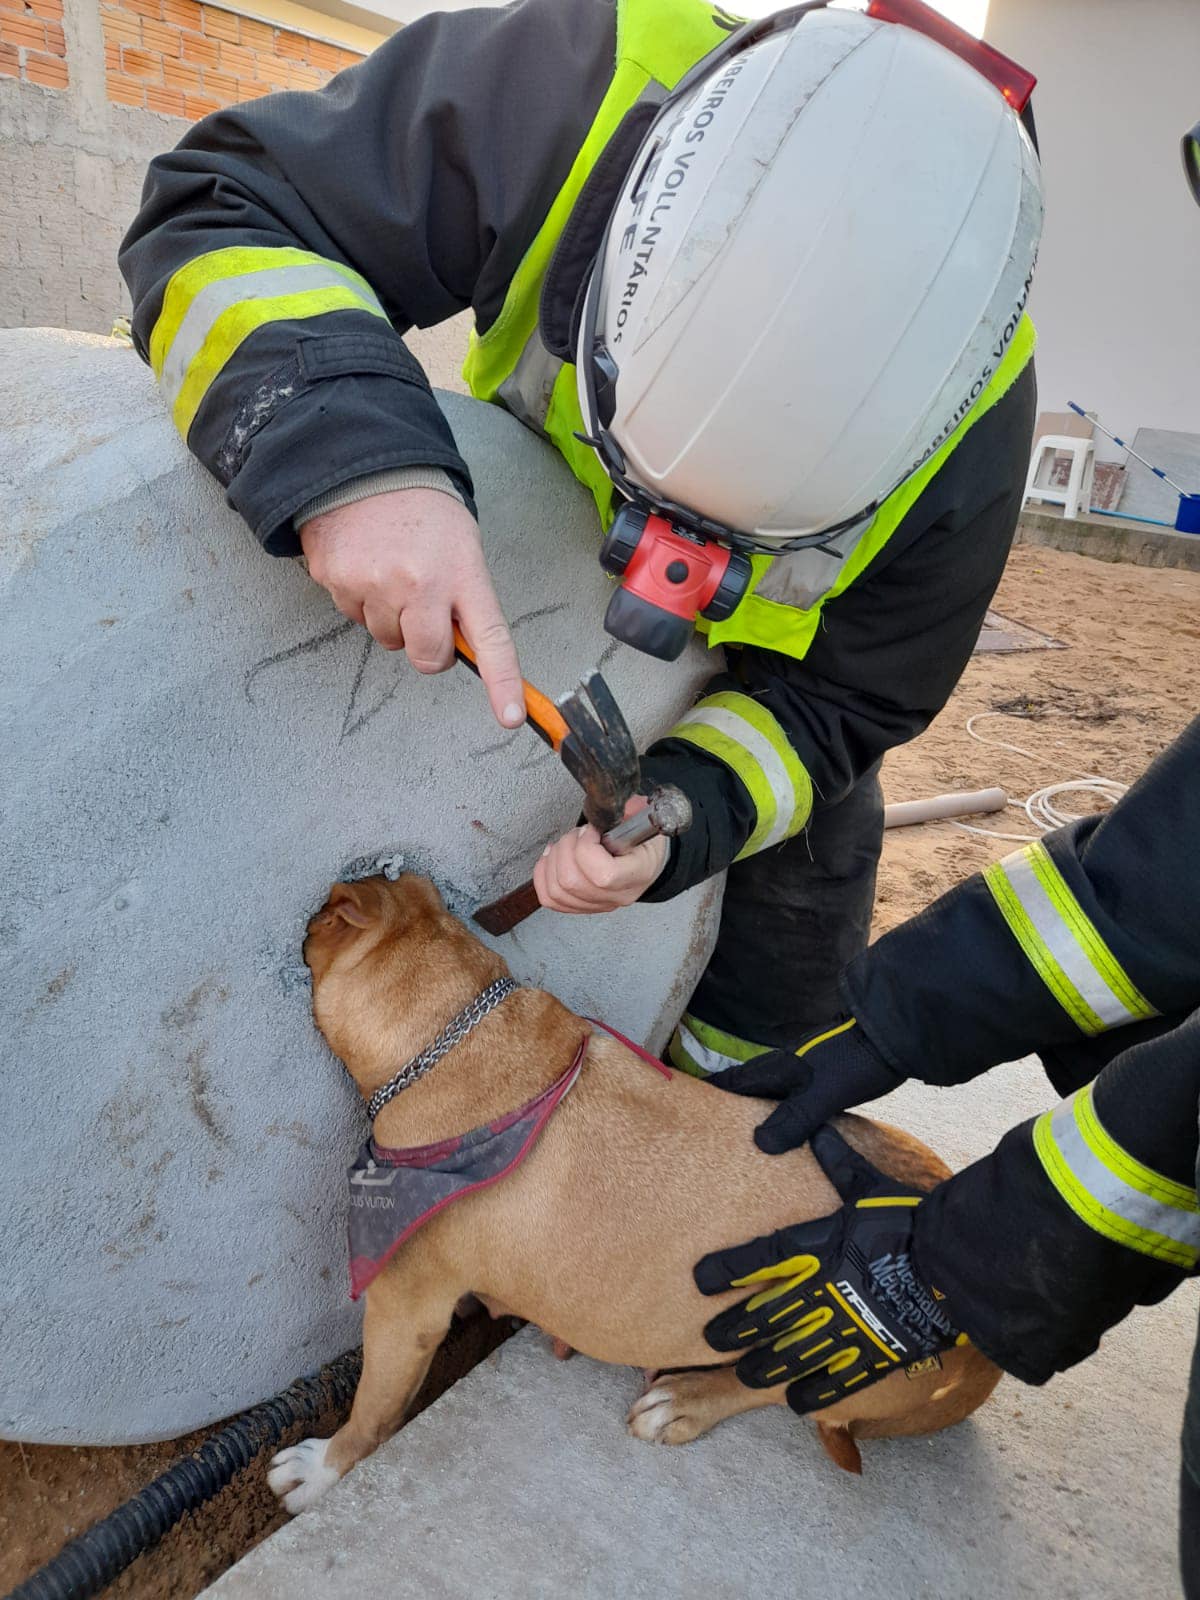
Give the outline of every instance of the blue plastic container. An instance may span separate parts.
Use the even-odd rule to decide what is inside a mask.
[[[1175,525],[1176,530],[1200,535],[1200,494],[1180,494]]]

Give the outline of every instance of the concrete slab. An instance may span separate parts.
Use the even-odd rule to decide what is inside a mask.
[[[972,654],[993,653],[1010,653],[1034,650],[1056,650],[1066,648],[1061,642],[1041,631],[989,609],[985,615],[984,623]]]
[[[315,1031],[300,941],[333,880],[391,857],[432,875],[461,914],[522,882],[546,842],[576,820],[580,790],[532,733],[498,728],[478,682],[464,670],[427,680],[340,615],[296,562],[267,558],[176,434],[146,366],[117,341],[50,330],[0,330],[0,823],[8,888],[0,915],[0,1214],[6,1221],[0,1293],[0,1436],[35,1442],[118,1444],[173,1436],[249,1406],[358,1342],[360,1315],[346,1294],[344,1170],[365,1129],[360,1098]],[[601,666],[642,747],[679,717],[718,662],[698,642],[670,665],[617,645],[601,624],[611,588],[595,557],[600,532],[592,500],[554,451],[496,408],[449,395],[443,403],[476,478],[485,548],[529,678],[557,694]],[[517,976],[661,1048],[706,960],[721,890],[715,880],[664,906],[635,906],[601,919],[537,914],[500,945]]]
[[[1132,564],[1148,567],[1200,571],[1200,535],[1188,534],[1116,517],[1066,518],[1051,508],[1031,509],[1027,507],[1021,514],[1015,542],[1082,554],[1104,561]]]
[[[576,1358],[554,1362],[541,1335],[525,1329],[307,1512],[262,1544],[206,1592],[204,1600],[333,1600],[377,1591],[404,1600],[739,1600],[750,1594],[902,1600],[1008,1600],[1037,1593],[1065,1600],[1163,1600],[1179,1595],[1174,1546],[1179,1424],[1198,1303],[1190,1285],[1163,1306],[1140,1312],[1108,1338],[1094,1359],[1036,1392],[1008,1380],[973,1420],[934,1439],[865,1443],[863,1479],[841,1473],[824,1457],[812,1428],[782,1411],[739,1417],[681,1450],[640,1444],[624,1433],[623,1414],[639,1388],[634,1373]],[[952,1093],[908,1086],[886,1102],[886,1118],[920,1132],[958,1166],[989,1149],[1003,1131],[1052,1099],[1037,1066],[1027,1061]]]

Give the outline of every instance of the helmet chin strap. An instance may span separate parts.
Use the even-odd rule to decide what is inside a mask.
[[[624,471],[616,466],[614,459],[614,442],[604,428],[598,428],[595,436],[578,431],[574,437],[596,451],[619,492],[631,503],[647,513],[658,516],[701,540],[714,540],[748,554],[776,555],[816,548],[836,560],[843,559],[843,552],[833,547],[831,541],[839,535],[868,521],[878,509],[878,502],[874,502],[852,515],[826,528],[785,540],[768,542],[716,522],[690,509],[654,495],[629,480]]]

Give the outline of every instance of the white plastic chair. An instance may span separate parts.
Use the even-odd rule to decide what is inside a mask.
[[[1023,503],[1033,499],[1062,504],[1066,518],[1075,518],[1090,511],[1095,461],[1093,441],[1081,437],[1061,435],[1044,435],[1036,441],[1026,481]],[[1039,486],[1036,480],[1045,458],[1049,455],[1051,474],[1055,456],[1060,453],[1071,454],[1071,463],[1068,482],[1064,490],[1051,485]]]

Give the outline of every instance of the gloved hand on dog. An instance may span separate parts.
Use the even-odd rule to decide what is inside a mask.
[[[707,1080],[711,1085],[742,1095],[780,1100],[779,1107],[756,1128],[755,1143],[764,1153],[778,1154],[801,1146],[835,1114],[890,1093],[905,1080],[886,1063],[853,1017],[841,1017],[808,1034],[796,1048],[773,1050],[715,1074]]]
[[[740,1380],[750,1388],[768,1388],[787,1382],[786,1403],[799,1414],[820,1410],[904,1367],[925,1362],[968,1338],[955,1327],[943,1296],[926,1280],[912,1254],[914,1214],[925,1195],[886,1177],[850,1147],[834,1128],[826,1126],[812,1138],[812,1152],[845,1203],[840,1212],[704,1256],[693,1269],[697,1287],[706,1295],[759,1284],[758,1293],[714,1317],[703,1330],[710,1347],[722,1353],[745,1350],[735,1369]]]

